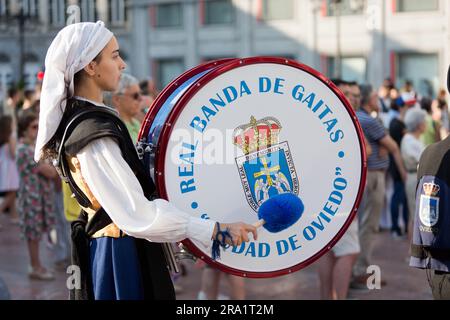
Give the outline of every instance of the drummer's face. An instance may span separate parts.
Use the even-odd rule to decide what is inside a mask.
[[[113,36],[106,46],[101,52],[101,56],[99,61],[96,65],[96,73],[95,80],[101,89],[105,91],[113,91],[117,90],[121,74],[124,69],[125,69],[126,65],[122,58],[120,56],[119,50],[119,46],[116,38]]]

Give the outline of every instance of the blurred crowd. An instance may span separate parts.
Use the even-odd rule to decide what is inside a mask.
[[[445,138],[449,133],[449,115],[446,91],[441,89],[435,98],[417,95],[411,81],[406,81],[402,88],[396,88],[391,79],[386,79],[378,91],[369,85],[335,79],[334,83],[346,96],[360,123],[365,137],[364,143],[368,157],[368,172],[364,195],[357,216],[347,231],[335,247],[317,262],[320,284],[321,299],[346,299],[349,287],[366,289],[367,267],[377,262],[372,260],[374,242],[378,232],[384,228],[391,231],[394,246],[396,240],[410,240],[415,203],[414,198],[417,166],[421,153],[426,146]],[[49,281],[55,278],[52,270],[65,270],[70,263],[70,222],[77,218],[79,208],[66,185],[62,182],[51,164],[46,162],[35,163],[33,159],[35,141],[37,134],[41,82],[32,90],[8,89],[5,100],[0,102],[0,213],[8,215],[9,223],[20,225],[21,235],[27,245],[30,262],[28,276],[32,279]],[[140,126],[149,107],[158,94],[152,79],[140,81],[128,74],[123,74],[117,91],[105,95],[104,103],[115,108],[126,125],[133,139],[137,141]],[[198,294],[198,299],[245,299],[245,284],[243,278],[227,275],[232,290],[229,298],[218,291],[221,272],[202,266],[204,270],[201,290]],[[54,261],[42,261],[39,250],[41,241],[54,252]],[[176,289],[183,290],[177,284],[177,276],[173,275]]]
[[[415,210],[415,194],[417,182],[417,169],[420,157],[426,146],[446,138],[449,133],[449,114],[446,91],[442,88],[435,99],[417,94],[411,81],[405,81],[403,88],[397,88],[390,79],[386,79],[377,91],[370,85],[334,79],[335,85],[344,93],[355,112],[364,134],[367,159],[367,174],[364,192],[357,216],[345,234],[329,253],[323,256],[317,263],[320,281],[320,291],[322,299],[343,299],[347,298],[349,288],[358,289],[367,289],[368,278],[372,275],[367,268],[377,264],[372,255],[378,231],[389,230],[393,241],[389,246],[394,246],[396,242],[402,240],[411,242],[413,221]],[[407,265],[409,252],[405,252],[405,268]],[[381,279],[379,286],[387,285],[385,280]]]

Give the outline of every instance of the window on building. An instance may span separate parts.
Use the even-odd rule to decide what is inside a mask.
[[[328,60],[327,73],[330,78],[335,78],[339,77],[346,81],[355,81],[359,83],[364,83],[367,79],[366,72],[367,66],[367,62],[365,57],[345,57],[341,58],[340,69],[340,75],[336,72],[338,71],[336,65],[337,62],[335,57],[329,57]]]
[[[169,4],[161,4],[156,6],[156,27],[178,27],[182,26],[183,20],[183,12],[181,3],[171,3]]]
[[[161,90],[175,78],[184,72],[185,70],[184,62],[182,58],[176,58],[172,59],[162,59],[156,61],[157,77],[157,86],[158,90]]]
[[[262,0],[262,16],[263,20],[289,20],[294,18],[294,0]]]
[[[231,0],[205,0],[202,4],[204,7],[204,24],[208,25],[221,24],[232,24],[235,18],[234,15],[234,8]]]
[[[9,0],[0,0],[0,15],[1,17],[5,17],[10,15],[9,8]]]
[[[98,19],[97,0],[81,0],[81,20],[84,22],[96,22]]]
[[[340,0],[337,5],[335,0],[327,0],[327,16],[335,16],[337,12],[337,8],[336,5],[339,6],[339,11],[340,15],[363,15],[367,6],[367,0]]]
[[[122,26],[125,24],[127,17],[127,8],[125,4],[125,0],[108,0],[108,20],[112,26]]]
[[[65,0],[50,0],[48,4],[49,14],[49,21],[50,25],[55,26],[61,26],[65,25]]]
[[[13,81],[12,74],[13,74],[11,65],[8,58],[4,55],[0,53],[0,100],[2,96],[4,99],[6,94],[8,88],[9,88],[13,85]]]
[[[30,17],[38,17],[39,13],[38,11],[39,9],[39,1],[37,0],[22,0],[23,12],[24,15]]]
[[[437,54],[404,53],[400,53],[397,57],[398,64],[396,82],[397,87],[402,87],[407,79],[408,80],[412,81],[415,91],[422,96],[435,97],[437,91],[439,86],[439,81],[438,77],[439,71],[439,60]]]
[[[25,88],[28,89],[34,89],[36,84],[37,78],[37,74],[41,69],[41,65],[37,62],[27,62],[25,63],[24,72],[24,76]]]
[[[429,0],[425,1],[421,0],[396,0],[396,11],[401,12],[405,12],[426,11],[434,11],[438,10],[439,6],[439,0]]]
[[[0,16],[6,17],[12,15],[19,14],[22,8],[23,15],[29,17],[38,17],[39,13],[39,0],[24,0],[20,1],[14,0],[0,0]]]

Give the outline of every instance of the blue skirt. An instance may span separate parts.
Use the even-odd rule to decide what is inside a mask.
[[[139,262],[134,238],[128,236],[121,238],[116,238],[104,237],[91,239],[90,246],[90,264],[92,276],[94,296],[96,300],[142,300],[144,297],[143,285]]]

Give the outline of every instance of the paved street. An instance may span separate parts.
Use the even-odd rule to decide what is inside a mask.
[[[425,272],[408,267],[406,260],[408,245],[405,240],[393,240],[388,232],[382,232],[378,235],[375,253],[375,262],[381,267],[381,276],[388,283],[379,290],[351,290],[348,299],[431,299],[431,294],[427,282]],[[29,299],[44,300],[67,299],[67,292],[65,285],[67,275],[62,271],[56,271],[56,280],[49,282],[30,280],[27,276],[28,257],[25,242],[20,239],[18,226],[11,225],[6,216],[0,216],[0,224],[4,226],[0,232],[0,277],[7,283],[12,299]],[[291,275],[268,279],[246,279],[247,299],[319,299],[318,280],[315,266],[313,265]],[[177,282],[183,289],[177,296],[178,299],[196,299],[200,286],[201,270],[188,260],[186,264],[188,275],[180,278]],[[42,257],[46,266],[51,266],[53,260],[52,253],[43,242],[42,247]],[[221,293],[228,295],[229,293],[227,281],[221,281]]]

